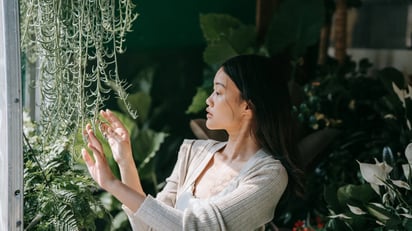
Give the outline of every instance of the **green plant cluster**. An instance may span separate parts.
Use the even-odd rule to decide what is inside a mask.
[[[126,214],[122,210],[120,201],[98,188],[92,179],[88,175],[83,161],[77,159],[80,148],[84,147],[81,132],[77,134],[77,141],[74,148],[69,149],[73,145],[68,137],[63,136],[55,142],[48,144],[43,143],[41,127],[31,122],[26,113],[24,127],[26,140],[24,152],[25,204],[25,224],[29,230],[128,230],[129,226]],[[139,105],[139,117],[133,120],[121,99],[117,100],[116,105],[112,105],[114,112],[129,130],[135,162],[138,168],[142,183],[148,193],[155,195],[162,187],[164,181],[159,181],[158,159],[167,160],[172,159],[164,155],[158,156],[158,150],[168,135],[164,132],[158,132],[150,128],[150,112],[152,108],[152,100],[150,94],[153,79],[154,69],[149,67],[141,71],[134,80],[128,100],[132,106]],[[110,147],[96,126],[96,134],[103,143],[103,147],[110,166],[116,176],[120,178],[119,170],[111,154]]]
[[[336,194],[331,192],[325,195],[332,215],[326,227],[330,230],[339,228],[339,230],[412,230],[412,173],[411,169],[412,159],[412,153],[411,144],[409,144],[405,151],[405,155],[407,159],[407,163],[402,165],[402,178],[396,179],[396,174],[391,174],[394,168],[386,163],[375,160],[375,164],[359,163],[362,176],[364,180],[363,184],[358,185],[352,184],[346,185],[339,188]]]
[[[25,230],[96,230],[95,222],[97,219],[110,220],[110,214],[104,207],[97,196],[97,189],[92,179],[86,175],[84,169],[81,164],[76,161],[73,154],[69,152],[70,144],[68,137],[61,137],[54,142],[45,144],[40,137],[42,133],[41,128],[32,122],[26,113],[25,115],[24,128],[24,136],[25,140],[23,149],[24,159],[24,224]]]
[[[350,86],[345,89],[352,91],[346,97],[344,110],[328,114],[334,116],[339,115],[343,122],[339,129],[345,129],[345,135],[337,141],[328,156],[325,156],[319,164],[313,176],[313,184],[322,186],[324,198],[320,198],[316,201],[325,201],[324,206],[329,209],[322,212],[329,218],[324,230],[411,230],[411,207],[412,195],[410,191],[410,181],[402,172],[402,165],[410,161],[402,154],[411,141],[410,111],[412,107],[410,96],[411,90],[408,80],[398,69],[387,67],[370,74],[362,70],[355,71],[356,75],[346,72],[340,78],[339,87]],[[348,171],[348,169],[359,169],[354,159],[367,163],[376,160],[376,166],[387,166],[388,174],[379,175],[381,182],[379,189],[374,191],[365,178],[361,164],[361,174],[357,171]],[[323,104],[321,111],[327,112],[326,108],[335,108],[338,101],[330,101],[334,104]],[[324,90],[324,99],[334,97],[330,90]],[[324,89],[335,89],[322,80],[319,85],[325,84]],[[348,81],[354,81],[355,85],[348,85]],[[398,183],[406,179],[405,184]]]
[[[126,215],[121,207],[121,203],[111,195],[98,188],[94,181],[89,177],[83,161],[79,159],[80,148],[85,147],[80,131],[77,135],[78,141],[73,149],[69,137],[61,136],[55,143],[43,143],[41,127],[31,121],[25,112],[24,132],[26,139],[24,150],[24,160],[25,200],[24,222],[28,230],[128,230],[130,226]],[[134,158],[143,185],[147,193],[154,195],[162,188],[164,182],[160,180],[158,165],[173,158],[158,154],[159,148],[168,136],[166,132],[159,132],[150,128],[150,114],[152,110],[152,99],[150,94],[153,80],[154,69],[150,67],[142,70],[133,80],[133,86],[127,99],[133,107],[139,105],[139,117],[133,120],[121,99],[117,100],[116,105],[112,105],[114,112],[127,128],[131,137]],[[109,146],[96,126],[95,130],[96,134],[101,141],[110,166],[116,176],[120,178],[119,170],[112,156]]]
[[[401,173],[400,166],[407,161],[402,154],[405,148],[411,141],[410,111],[412,104],[409,96],[411,88],[405,76],[395,68],[389,67],[373,72],[369,71],[372,64],[366,58],[356,63],[348,59],[343,67],[332,61],[327,65],[319,68],[318,77],[306,85],[306,98],[296,110],[302,123],[313,130],[331,127],[339,129],[343,133],[334,142],[318,161],[313,173],[308,175],[308,197],[312,199],[306,204],[311,214],[323,216],[328,221],[325,226],[325,230],[397,230],[400,223],[404,224],[403,228],[409,227],[408,217],[403,223],[398,220],[380,225],[372,219],[356,214],[343,222],[336,217],[329,220],[330,211],[334,211],[332,215],[336,215],[343,211],[350,211],[347,205],[350,201],[352,205],[364,202],[378,202],[383,200],[365,182],[358,171],[348,171],[352,169],[358,169],[355,159],[366,163],[375,159],[383,161],[395,169],[390,173],[393,180],[398,180],[404,177]],[[403,196],[410,195],[407,191]],[[388,187],[394,185],[389,182]],[[374,208],[381,212],[380,208]],[[394,201],[400,199],[395,197]],[[391,211],[386,208],[382,210]]]

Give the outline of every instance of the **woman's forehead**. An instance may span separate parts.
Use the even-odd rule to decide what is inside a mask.
[[[240,92],[239,90],[229,75],[228,75],[224,72],[223,68],[220,68],[217,72],[214,79],[214,86],[220,86],[226,89],[227,90],[235,92],[240,94]]]
[[[214,78],[214,85],[219,85],[225,87],[227,87],[228,83],[230,79],[230,77],[224,72],[223,68],[220,68],[217,72]]]

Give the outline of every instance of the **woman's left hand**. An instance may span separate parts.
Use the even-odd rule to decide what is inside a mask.
[[[87,166],[89,172],[93,179],[97,182],[99,186],[106,190],[110,189],[110,187],[117,179],[113,174],[110,168],[105,155],[103,151],[103,148],[100,142],[96,137],[92,129],[90,124],[87,124],[83,134],[87,137],[88,144],[88,148],[90,148],[93,154],[94,160],[90,157],[90,155],[86,149],[82,149],[82,156]]]
[[[103,110],[99,114],[108,122],[101,122],[99,125],[100,130],[107,140],[110,146],[114,159],[118,164],[121,168],[124,164],[128,165],[129,163],[134,161],[131,147],[130,136],[127,129],[115,114],[109,110]]]

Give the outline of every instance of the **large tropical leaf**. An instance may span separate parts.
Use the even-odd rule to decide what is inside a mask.
[[[167,134],[163,132],[156,132],[152,130],[148,129],[143,129],[145,130],[141,130],[136,138],[133,142],[134,158],[139,163],[138,168],[141,179],[155,180],[156,171],[153,159],[154,159],[161,145],[167,136]]]
[[[324,6],[323,1],[313,0],[291,0],[287,1],[283,1],[279,6],[279,9],[275,12],[267,34],[266,45],[270,55],[274,55],[286,51],[290,54],[292,58],[297,58],[303,55],[308,47],[315,44],[319,40],[320,30],[324,21]]]
[[[242,26],[242,22],[238,19],[229,15],[225,14],[218,14],[213,13],[209,14],[201,14],[199,19],[200,21],[200,25],[203,35],[207,43],[213,43],[222,39],[230,34],[232,30],[236,29]]]
[[[226,14],[218,14],[212,13],[210,14],[204,14],[200,15],[200,25],[204,37],[207,43],[203,56],[205,62],[210,65],[220,65],[225,60],[235,55],[253,52],[256,38],[255,26],[243,24],[239,19]]]
[[[152,98],[151,98],[150,94],[142,91],[136,93],[128,95],[127,100],[131,106],[132,105],[135,109],[136,108],[138,115],[138,120],[141,121],[145,121],[147,118],[151,106],[151,102]],[[127,109],[125,104],[119,99],[118,100],[118,104],[121,108],[123,112],[127,112]],[[137,105],[139,106],[134,106]]]
[[[372,199],[377,197],[377,195],[373,190],[369,184],[355,185],[349,184],[339,188],[337,192],[339,202],[344,205],[348,204],[361,203],[365,203],[371,201]]]

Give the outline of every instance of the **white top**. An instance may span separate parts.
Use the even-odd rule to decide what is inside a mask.
[[[194,196],[193,193],[193,189],[194,185],[184,192],[182,192],[178,198],[177,198],[175,206],[176,209],[183,211],[188,208],[193,208],[191,207],[197,203],[199,199]]]
[[[166,180],[166,184],[163,190],[154,198],[149,194],[138,210],[134,213],[123,205],[123,207],[129,218],[133,230],[156,230],[160,231],[167,230],[191,230],[262,230],[265,224],[273,219],[275,208],[287,185],[288,177],[286,170],[280,162],[261,149],[252,157],[248,161],[236,177],[219,193],[207,199],[198,199],[193,196],[191,189],[195,181],[207,165],[216,151],[223,147],[226,143],[210,140],[185,140],[180,148],[177,162],[171,175]]]

